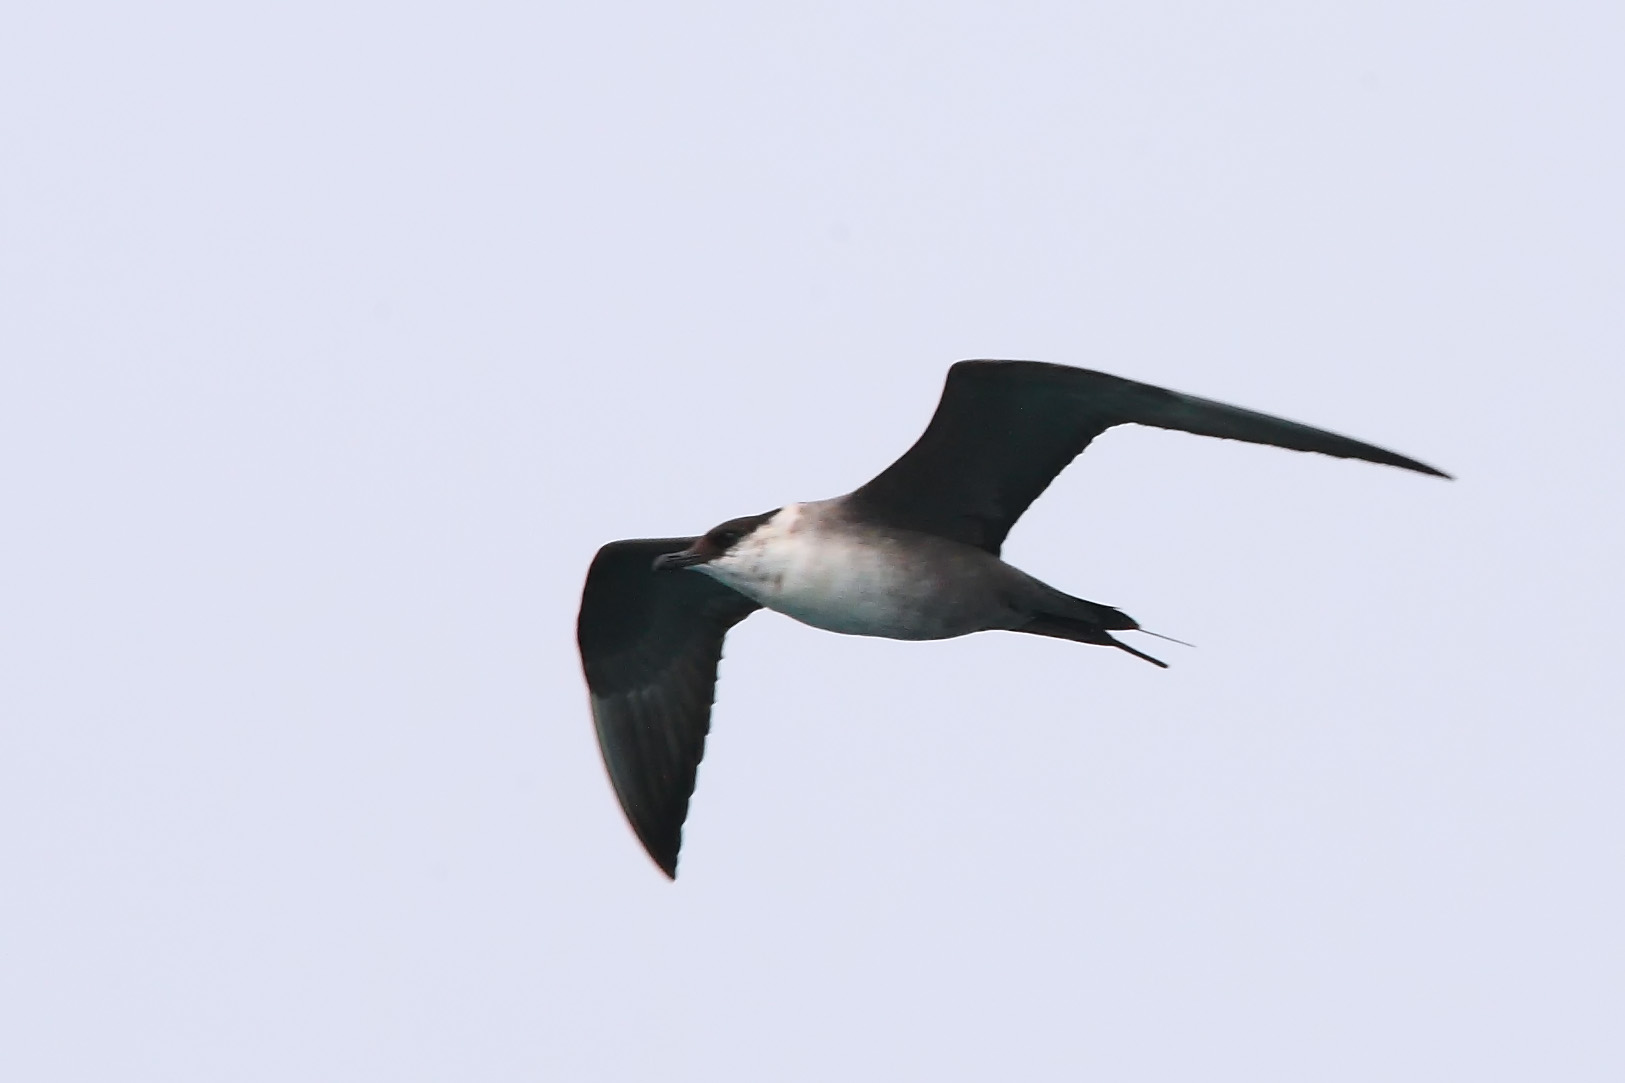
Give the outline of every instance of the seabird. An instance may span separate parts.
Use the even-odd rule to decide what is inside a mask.
[[[1367,461],[1448,478],[1437,468],[1378,447],[1294,422],[1099,372],[1032,361],[972,360],[951,366],[936,411],[918,442],[880,474],[849,494],[729,520],[698,537],[621,540],[602,546],[588,570],[578,620],[578,642],[602,757],[624,813],[646,850],[668,877],[675,877],[681,834],[703,752],[724,636],[734,625],[764,606],[829,632],[907,640],[945,639],[982,631],[1004,630],[1114,647],[1162,667],[1166,664],[1116,639],[1111,632],[1138,630],[1137,622],[1117,609],[1068,595],[1000,560],[1001,546],[1014,523],[1068,463],[1109,427],[1131,423]]]

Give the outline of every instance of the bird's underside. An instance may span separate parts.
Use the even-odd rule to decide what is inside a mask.
[[[1108,427],[1134,423],[1379,463],[1447,478],[1441,471],[1390,451],[1298,423],[1092,371],[1026,361],[965,361],[952,366],[935,413],[922,437],[892,465],[848,496],[725,522],[701,537],[626,540],[604,545],[589,568],[578,621],[578,640],[600,746],[615,792],[635,832],[663,872],[675,876],[681,833],[709,725],[718,662],[727,630],[765,604],[818,627],[897,638],[937,638],[996,628],[1114,646],[1162,665],[1109,634],[1139,627],[1120,611],[1068,596],[1003,563],[998,554],[1012,525],[1063,468]]]

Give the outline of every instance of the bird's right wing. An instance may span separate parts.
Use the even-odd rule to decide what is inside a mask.
[[[601,548],[588,571],[578,618],[578,642],[601,753],[623,811],[646,850],[668,876],[675,877],[681,834],[708,730],[718,664],[727,631],[761,606],[704,574],[678,570],[655,572],[651,567],[656,556],[686,549],[694,538],[617,540]]]

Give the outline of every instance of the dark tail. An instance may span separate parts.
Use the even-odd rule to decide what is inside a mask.
[[[1078,642],[1114,647],[1162,668],[1169,668],[1166,663],[1110,636],[1111,630],[1139,630],[1139,624],[1121,611],[1102,605],[1068,597],[1068,601],[1077,602],[1076,615],[1039,614],[1015,631]]]

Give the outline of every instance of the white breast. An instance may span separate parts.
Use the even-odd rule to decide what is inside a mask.
[[[929,619],[932,584],[907,562],[899,548],[883,539],[815,528],[816,518],[800,505],[789,505],[727,554],[696,568],[769,608],[813,626],[839,633],[905,639],[937,638],[943,634]]]

